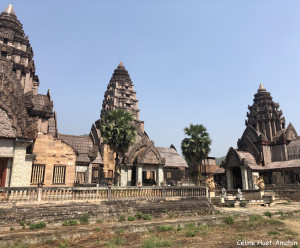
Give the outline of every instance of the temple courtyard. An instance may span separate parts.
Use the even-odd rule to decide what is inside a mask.
[[[164,247],[254,247],[258,246],[277,247],[299,247],[300,241],[300,202],[283,201],[275,206],[255,206],[231,208],[232,207],[216,207],[214,214],[201,215],[191,212],[190,214],[179,216],[180,213],[164,211],[160,217],[152,217],[151,220],[140,220],[128,221],[127,216],[124,218],[120,217],[119,221],[113,222],[108,222],[101,220],[97,220],[96,223],[89,223],[83,224],[79,221],[73,226],[67,225],[45,227],[41,229],[33,229],[25,224],[22,228],[0,233],[0,239],[7,242],[7,245],[10,240],[13,245],[5,247],[26,247],[30,248],[45,247]]]

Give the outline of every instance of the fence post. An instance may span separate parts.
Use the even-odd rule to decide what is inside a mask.
[[[165,186],[162,186],[162,198],[165,198]]]
[[[206,195],[205,196],[210,200],[209,194],[208,187],[205,187],[205,193]]]
[[[37,201],[40,202],[42,201],[42,195],[43,187],[42,189],[43,185],[43,184],[41,181],[39,184],[38,182],[37,195]]]
[[[111,184],[108,184],[108,200],[111,201],[112,199],[112,193],[111,195],[112,191],[112,187]]]

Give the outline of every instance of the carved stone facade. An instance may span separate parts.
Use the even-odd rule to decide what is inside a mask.
[[[245,122],[246,128],[241,138],[237,141],[238,149],[230,148],[227,154],[225,166],[227,181],[227,188],[258,189],[257,182],[259,176],[263,176],[266,183],[296,183],[300,182],[299,176],[300,162],[300,140],[295,129],[291,123],[286,128],[286,123],[278,104],[273,102],[270,92],[269,94],[261,83],[258,90],[254,97],[254,102],[252,106],[248,106],[249,111],[247,114],[248,119]],[[281,180],[278,179],[278,172],[282,173]],[[285,177],[286,173],[290,176]]]

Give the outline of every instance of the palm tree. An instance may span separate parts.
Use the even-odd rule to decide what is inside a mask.
[[[132,123],[134,119],[132,114],[122,109],[119,109],[108,112],[105,116],[103,116],[100,130],[101,132],[101,136],[103,139],[104,143],[109,145],[112,150],[116,153],[115,164],[115,184],[118,180],[117,172],[119,168],[119,156],[123,156],[127,152],[129,147],[134,143],[137,131],[136,127]]]
[[[202,160],[205,159],[210,151],[210,147],[211,141],[209,137],[209,134],[206,129],[203,125],[196,125],[190,124],[189,127],[184,128],[184,134],[191,137],[183,139],[181,145],[182,153],[188,163],[191,170],[190,175],[195,183],[199,184],[201,175],[200,171],[200,167],[202,164]]]

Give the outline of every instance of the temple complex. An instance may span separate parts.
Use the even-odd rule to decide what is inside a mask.
[[[246,128],[242,136],[238,141],[237,146],[237,150],[231,147],[227,153],[225,165],[226,179],[226,184],[228,189],[234,189],[238,188],[249,189],[258,189],[257,180],[262,175],[266,184],[280,184],[299,183],[300,167],[300,140],[295,129],[291,123],[287,126],[281,110],[279,110],[279,104],[273,101],[270,93],[260,84],[257,92],[254,96],[254,101],[252,106],[248,106],[249,112],[247,113]]]
[[[145,185],[160,185],[164,180],[164,171],[165,165],[173,170],[167,172],[168,177],[172,178],[172,172],[176,181],[183,179],[187,165],[180,155],[175,151],[168,150],[166,158],[161,154],[159,150],[149,138],[144,129],[144,122],[139,119],[138,103],[132,82],[127,71],[121,62],[115,70],[105,93],[100,118],[94,123],[88,136],[68,135],[58,133],[57,120],[57,115],[53,108],[53,103],[49,89],[46,94],[38,94],[39,79],[35,72],[35,66],[33,58],[33,51],[28,38],[23,31],[23,27],[17,17],[11,4],[0,14],[0,47],[1,51],[0,66],[0,187],[22,187],[35,186],[39,184],[54,187],[95,184],[104,183],[113,178],[115,173],[115,155],[108,145],[104,144],[100,134],[101,118],[110,111],[120,108],[132,113],[134,117],[134,124],[137,128],[138,132],[135,143],[131,146],[121,161],[120,182],[120,186]],[[177,169],[181,174],[182,178],[178,177]]]

